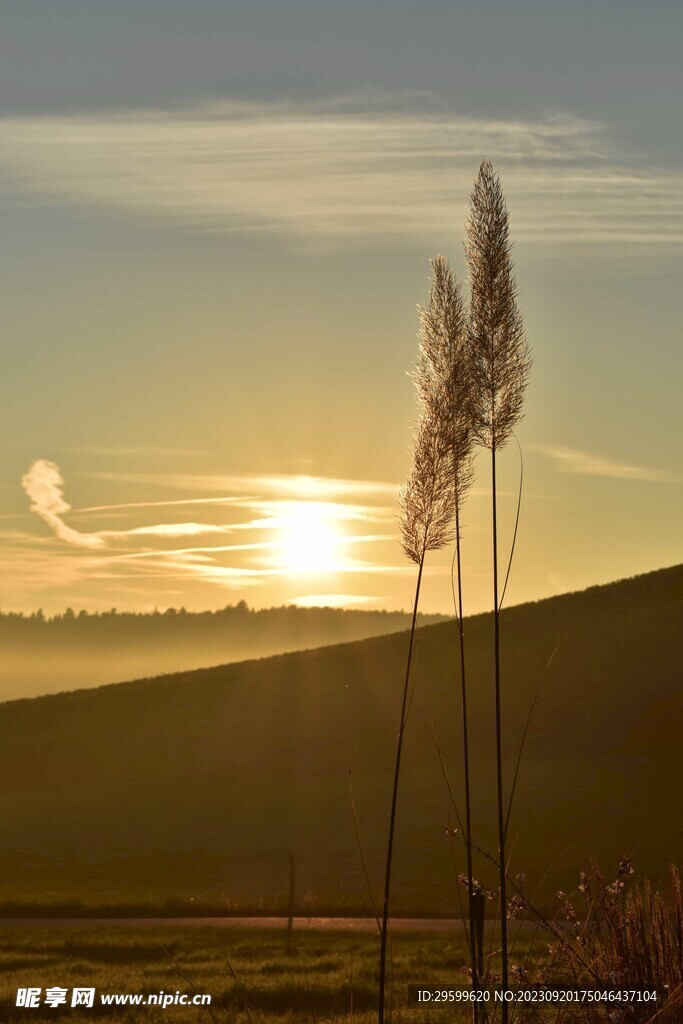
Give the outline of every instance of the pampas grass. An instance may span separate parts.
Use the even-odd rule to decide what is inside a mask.
[[[471,796],[462,574],[461,565],[461,535],[462,506],[473,477],[472,456],[474,437],[472,427],[473,377],[469,343],[468,317],[461,291],[447,259],[438,255],[432,262],[432,278],[428,304],[420,310],[420,353],[414,377],[421,406],[432,415],[438,416],[444,433],[444,444],[450,452],[453,481],[453,507],[455,522],[455,550],[454,561],[456,582],[454,597],[459,643],[463,746],[463,768],[465,799],[465,836],[467,863],[469,933],[468,938],[473,987],[477,988],[477,966],[473,896],[473,866],[471,824]]]
[[[446,545],[455,535],[457,576],[456,610],[459,630],[466,810],[467,875],[469,906],[469,942],[473,982],[476,986],[477,968],[474,940],[473,881],[466,672],[461,571],[461,506],[472,477],[472,449],[476,441],[491,451],[494,620],[494,663],[502,982],[503,991],[508,987],[508,958],[504,797],[503,793],[496,469],[496,453],[506,444],[520,418],[530,364],[521,315],[518,310],[509,239],[507,210],[499,181],[489,161],[482,162],[474,187],[467,226],[466,253],[469,270],[470,300],[468,312],[447,260],[440,256],[434,260],[429,302],[420,314],[420,354],[414,375],[422,414],[416,439],[411,475],[400,497],[402,543],[406,555],[417,565],[418,570],[397,743],[387,851],[381,935],[379,993],[379,1024],[384,1024],[387,942],[393,848],[401,758],[418,606],[426,553]],[[503,1004],[503,1024],[508,1020],[507,1004]]]
[[[404,737],[417,614],[426,552],[441,548],[452,540],[453,481],[450,452],[444,441],[445,422],[438,411],[424,410],[414,444],[412,469],[407,483],[400,493],[400,520],[403,548],[407,556],[418,568],[397,741],[387,848],[380,947],[378,1024],[383,1024],[385,1015],[386,962],[393,850],[402,749]]]
[[[506,990],[508,983],[508,959],[505,832],[502,749],[497,511],[496,470],[496,454],[506,444],[522,414],[524,397],[530,366],[530,359],[521,315],[518,308],[508,229],[508,213],[500,182],[489,161],[483,161],[470,198],[470,212],[466,227],[466,256],[469,269],[470,297],[469,327],[472,356],[473,391],[472,426],[478,442],[491,451],[494,630],[494,670],[496,737],[498,836],[502,978],[502,988]],[[508,1008],[503,1004],[503,1024],[507,1024]]]
[[[441,548],[452,540],[453,483],[450,452],[444,441],[445,428],[443,417],[436,412],[427,411],[423,416],[418,428],[413,451],[413,465],[408,481],[400,492],[399,499],[402,546],[409,559],[419,566],[423,565],[426,552]]]

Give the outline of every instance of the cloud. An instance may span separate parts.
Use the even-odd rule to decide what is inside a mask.
[[[172,538],[205,534],[225,533],[227,528],[210,524],[202,524],[190,522],[171,524],[160,524],[134,528],[124,531],[100,531],[98,535],[102,538],[129,538],[151,536],[149,537]]]
[[[179,548],[161,551],[157,550],[147,550],[117,555],[118,560],[122,562],[141,559],[155,559],[161,556],[171,556],[175,558],[181,556],[191,561],[210,559],[214,553],[261,550],[271,550],[274,546],[273,542],[256,542],[252,543],[184,548]]]
[[[70,511],[71,507],[64,499],[62,490],[64,483],[58,464],[40,458],[34,462],[22,479],[22,485],[31,502],[30,508],[50,526],[58,538],[78,547],[89,548],[103,548],[109,540],[127,539],[141,537],[175,538],[205,534],[225,533],[225,528],[217,525],[190,522],[170,524],[157,524],[133,528],[129,530],[105,530],[87,533],[73,529],[63,522],[62,515]]]
[[[221,496],[209,498],[191,498],[162,501],[128,502],[78,508],[70,510],[73,515],[87,516],[95,516],[102,513],[117,512],[124,510],[140,510],[161,507],[167,507],[193,505],[226,505],[243,500],[236,497]],[[96,474],[101,478],[107,478],[108,474]],[[16,517],[3,516],[2,518],[14,518]]]
[[[624,463],[609,459],[605,457],[562,446],[535,444],[530,447],[554,459],[556,469],[560,472],[600,477],[608,479],[616,479],[670,483],[680,482],[680,477],[663,470]]]
[[[292,599],[289,603],[302,608],[324,607],[337,608],[343,608],[352,605],[365,605],[375,603],[381,603],[383,599],[371,596],[365,596],[337,593],[331,594],[315,594],[303,595]]]
[[[75,546],[87,548],[104,547],[105,541],[96,534],[86,534],[73,529],[64,523],[61,516],[70,510],[70,506],[63,498],[62,489],[64,482],[58,466],[50,461],[39,459],[34,462],[22,479],[22,485],[31,502],[31,510],[39,515],[52,529],[59,538]]]
[[[21,580],[29,589],[68,580],[182,579],[213,583],[226,588],[257,584],[271,577],[324,574],[317,564],[306,563],[304,548],[282,556],[293,536],[298,546],[308,526],[322,534],[333,562],[328,571],[341,574],[395,573],[405,569],[360,559],[351,554],[358,546],[396,541],[395,534],[368,529],[368,525],[380,523],[384,531],[395,513],[387,505],[359,503],[358,498],[373,497],[384,501],[395,494],[396,486],[380,481],[362,481],[295,475],[148,476],[135,474],[124,478],[177,488],[203,490],[231,488],[238,493],[215,498],[93,506],[80,512],[97,517],[106,511],[115,521],[121,517],[153,515],[159,505],[217,505],[223,517],[229,512],[234,520],[226,523],[144,523],[128,529],[103,529],[86,533],[69,527],[62,518],[72,510],[63,495],[64,482],[59,466],[42,458],[33,462],[21,481],[35,512],[51,527],[55,536],[39,537],[20,531],[0,532],[0,554],[10,557],[8,567],[27,566]],[[213,538],[234,534],[246,543],[210,543]],[[174,547],[170,542],[183,538],[198,538],[194,546]]]
[[[207,499],[188,498],[187,503],[198,503],[204,501],[238,501],[237,495],[282,494],[304,500],[340,498],[356,496],[377,496],[395,498],[398,493],[398,485],[387,481],[357,480],[298,474],[193,474],[187,473],[161,474],[97,472],[97,478],[103,480],[165,487],[177,490],[229,492],[233,496]],[[111,506],[97,506],[93,510]]]
[[[615,153],[601,124],[567,114],[544,118],[510,120],[399,110],[400,105],[363,107],[349,102],[312,105],[225,102],[199,105],[181,110],[149,110],[86,115],[6,117],[0,121],[3,142],[0,177],[6,192],[21,202],[56,202],[131,213],[208,232],[266,232],[292,237],[346,241],[378,236],[441,237],[445,215],[462,208],[479,160],[486,154],[502,170],[517,239],[545,244],[638,242],[676,244],[683,240],[683,174],[677,169],[651,167],[650,158]]]

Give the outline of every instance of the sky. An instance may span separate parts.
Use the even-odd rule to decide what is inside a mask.
[[[523,460],[523,501],[507,601],[515,604],[680,562],[680,281],[683,268],[683,123],[679,71],[683,9],[674,2],[402,2],[245,3],[162,0],[0,0],[0,286],[3,314],[0,480],[1,610],[215,608],[244,599],[255,607],[286,603],[409,608],[416,574],[397,541],[397,493],[408,471],[416,407],[408,372],[417,357],[417,306],[427,299],[430,257],[442,252],[465,281],[462,238],[469,191],[482,158],[493,160],[508,201],[519,297],[534,361],[524,419],[500,461],[503,564],[507,562]],[[464,515],[465,608],[476,612],[491,606],[488,463],[483,454]],[[430,556],[424,611],[451,609],[450,552]]]

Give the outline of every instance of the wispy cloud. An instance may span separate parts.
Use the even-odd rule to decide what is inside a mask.
[[[231,587],[254,584],[272,577],[355,575],[402,571],[401,567],[384,565],[376,551],[370,561],[354,556],[355,549],[396,541],[395,532],[377,532],[377,523],[385,530],[393,516],[394,485],[379,481],[359,481],[295,475],[171,476],[161,480],[165,487],[211,491],[228,487],[237,492],[216,498],[142,502],[95,506],[80,510],[84,519],[107,513],[115,523],[133,515],[147,519],[168,506],[199,505],[227,522],[148,522],[130,527],[99,529],[88,532],[70,527],[63,518],[72,511],[64,496],[64,481],[59,466],[44,459],[36,460],[21,480],[33,512],[47,523],[53,534],[37,537],[25,531],[10,530],[0,533],[0,544],[11,576],[13,566],[27,567],[21,579],[26,587],[40,584],[39,565],[44,567],[43,583],[58,584],[60,580],[182,579]],[[159,476],[132,475],[131,479],[159,484]],[[178,547],[169,542],[196,537],[194,546]],[[211,543],[216,538],[234,534],[237,542]],[[361,497],[376,499],[374,504],[362,503]]]
[[[52,462],[40,459],[34,462],[22,479],[22,485],[31,502],[30,508],[45,521],[60,539],[77,546],[87,548],[103,547],[105,541],[95,534],[82,533],[66,525],[61,517],[70,510],[70,506],[64,499],[62,490],[64,483],[58,466]]]
[[[62,517],[72,509],[65,500],[63,494],[64,481],[59,466],[47,460],[39,459],[34,462],[22,479],[22,485],[31,502],[30,508],[48,524],[58,538],[72,545],[85,548],[103,548],[108,541],[141,537],[175,538],[205,534],[225,533],[225,528],[217,525],[191,522],[153,524],[125,530],[105,530],[90,532],[79,531],[67,525]]]
[[[111,539],[145,537],[173,538],[221,533],[225,533],[227,528],[210,524],[203,524],[191,522],[182,522],[173,524],[159,524],[134,528],[123,531],[99,531],[97,535],[102,539],[111,538]]]
[[[304,595],[294,598],[290,603],[302,608],[315,607],[320,607],[341,608],[356,605],[380,604],[384,599],[371,596],[363,596],[350,594],[336,593],[324,594],[312,594]]]
[[[445,212],[461,209],[477,162],[486,154],[502,170],[514,217],[515,236],[522,240],[550,243],[639,242],[676,244],[683,240],[683,175],[679,169],[653,168],[647,154],[626,158],[615,152],[602,125],[566,114],[541,119],[511,120],[399,112],[395,106],[360,112],[351,104],[305,105],[225,102],[186,109],[118,112],[96,116],[77,115],[4,118],[0,123],[3,141],[0,175],[5,191],[20,201],[59,202],[126,211],[211,232],[264,231],[306,238],[348,239],[401,235],[439,237]]]
[[[195,505],[226,505],[238,502],[243,499],[236,497],[221,496],[209,498],[190,498],[161,501],[127,502],[95,506],[89,506],[71,509],[71,515],[90,516],[102,513],[119,512],[125,510],[142,510],[163,507],[177,507]],[[4,516],[0,518],[17,518]],[[107,476],[104,474],[97,474],[101,476]]]
[[[168,474],[99,472],[94,475],[101,480],[165,487],[177,490],[223,492],[224,497],[208,499],[189,498],[189,502],[235,500],[235,496],[246,495],[280,494],[306,500],[342,498],[377,495],[394,498],[398,492],[398,485],[387,481],[348,479],[299,474],[202,474],[180,473]]]
[[[546,455],[554,460],[556,469],[560,472],[606,478],[650,482],[673,483],[680,482],[681,477],[660,469],[625,463],[594,454],[567,447],[541,444],[534,444],[532,448]]]

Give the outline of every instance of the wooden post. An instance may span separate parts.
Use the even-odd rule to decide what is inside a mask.
[[[294,854],[290,852],[289,859],[289,892],[286,951],[289,955],[292,951],[292,943],[293,925],[295,902],[295,861]]]

